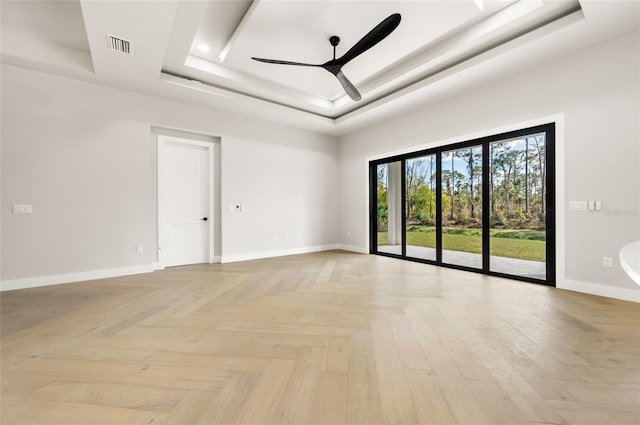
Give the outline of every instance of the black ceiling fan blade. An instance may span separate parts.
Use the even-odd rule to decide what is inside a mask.
[[[394,13],[381,22],[362,38],[350,49],[342,56],[334,61],[332,62],[336,65],[341,66],[345,64],[366,51],[380,42],[395,30],[401,21],[401,15],[398,13]]]
[[[335,75],[340,83],[347,93],[352,100],[357,101],[361,100],[361,96],[359,92],[356,88],[348,79],[342,72],[340,69]]]
[[[253,60],[261,62],[268,63],[285,65],[304,66],[315,67],[319,67],[322,65],[316,64],[312,64],[296,62],[286,61],[280,60],[266,59],[262,58],[252,57]]]
[[[322,64],[313,64],[280,60],[252,57],[253,60],[265,63],[299,66],[314,67],[321,67],[335,75],[347,94],[355,101],[361,100],[361,95],[356,88],[341,71],[344,65],[380,42],[395,30],[401,21],[401,14],[395,13],[385,19],[377,25],[363,37],[340,58],[335,59],[335,48],[341,40],[336,36],[331,37],[330,41],[334,49],[334,59]]]

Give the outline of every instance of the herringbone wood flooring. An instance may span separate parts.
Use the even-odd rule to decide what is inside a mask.
[[[640,424],[640,310],[637,304],[386,258],[335,251],[239,263],[180,267],[150,274],[2,293],[2,424],[233,424],[237,423],[342,424],[524,424],[535,423],[572,424]]]

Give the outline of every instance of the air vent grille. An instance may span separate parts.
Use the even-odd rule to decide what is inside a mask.
[[[133,42],[117,36],[111,34],[107,34],[108,47],[112,50],[121,53],[132,56],[134,55],[134,47]]]

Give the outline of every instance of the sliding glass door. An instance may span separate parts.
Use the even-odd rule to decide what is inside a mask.
[[[380,252],[399,255],[403,255],[402,212],[402,186],[401,163],[398,161],[376,165],[376,228],[373,234],[375,235],[377,247]]]
[[[405,160],[405,182],[406,192],[404,213],[405,217],[405,222],[406,256],[412,258],[436,261],[436,219],[437,215],[436,206],[436,155],[429,155]]]
[[[495,272],[545,280],[546,276],[546,188],[545,133],[540,133],[510,140],[502,140],[490,143],[489,183],[490,189],[490,269]]]
[[[468,147],[442,152],[440,173],[442,184],[441,192],[442,226],[442,263],[463,266],[478,269],[482,268],[482,177],[482,145],[474,145]]]
[[[371,206],[371,253],[378,254],[551,285],[555,285],[554,190],[554,158],[553,154],[554,124],[540,126],[370,162]]]

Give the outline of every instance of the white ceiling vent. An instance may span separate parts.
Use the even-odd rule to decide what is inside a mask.
[[[117,36],[110,34],[106,34],[107,36],[108,47],[114,51],[132,56],[134,55],[134,47],[133,42]]]

